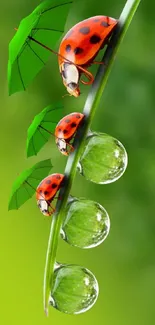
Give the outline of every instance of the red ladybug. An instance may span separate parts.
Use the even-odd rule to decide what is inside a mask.
[[[51,205],[51,203],[55,196],[58,191],[62,185],[63,179],[64,179],[64,175],[62,174],[52,174],[42,180],[40,184],[39,184],[37,188],[36,193],[37,204],[41,212],[46,216],[50,216],[55,210]]]
[[[117,24],[118,20],[105,16],[94,16],[78,23],[69,30],[63,39],[60,45],[58,58],[60,71],[65,86],[70,95],[77,97],[80,95],[79,82],[82,72],[87,77],[89,81],[80,80],[84,84],[92,84],[94,80],[93,76],[87,69],[87,67],[94,63],[100,63],[98,62],[93,62],[99,51],[106,45],[108,40]]]
[[[72,151],[74,150],[73,146],[70,143],[70,142],[74,137],[76,132],[82,121],[84,117],[84,114],[79,113],[75,112],[76,113],[72,113],[62,118],[57,125],[55,131],[56,143],[60,152],[65,155],[67,155]],[[70,148],[70,150],[68,150],[67,146],[71,147]]]

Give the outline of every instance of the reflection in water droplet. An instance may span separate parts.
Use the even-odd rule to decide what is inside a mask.
[[[53,300],[52,296],[50,296],[49,303],[49,305],[55,307],[56,309],[56,305],[54,299]]]
[[[64,221],[62,227],[63,236],[62,237],[65,241],[71,245],[76,246],[82,248],[90,248],[95,247],[102,243],[106,238],[109,233],[110,227],[110,220],[107,212],[100,204],[93,201],[82,198],[74,198],[73,202],[68,203],[64,211],[64,217],[65,215]]]
[[[50,304],[57,309],[62,312],[70,314],[77,314],[85,312],[92,307],[95,303],[97,299],[99,290],[97,281],[94,275],[87,269],[80,266],[74,265],[62,265],[59,269],[54,272],[54,276],[53,287],[51,291]]]
[[[100,222],[102,218],[102,217],[101,213],[97,212],[96,217],[98,222],[99,221]]]
[[[66,236],[64,231],[61,227],[60,232],[61,238],[65,240]]]
[[[88,277],[84,278],[85,285],[88,286],[90,282],[88,278],[86,278]]]
[[[80,174],[81,174],[89,180],[96,183],[101,184],[107,184],[115,181],[121,177],[125,171],[127,167],[128,159],[126,151],[123,145],[116,139],[106,134],[102,133],[93,133],[92,135],[88,136],[85,142],[85,146],[79,162],[77,168]]]
[[[77,165],[77,170],[78,170],[81,175],[82,173],[82,167],[79,161]]]
[[[54,269],[55,270],[61,267],[62,264],[61,264],[57,262],[55,262]]]

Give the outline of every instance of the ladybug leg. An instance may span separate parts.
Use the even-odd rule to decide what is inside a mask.
[[[71,144],[67,143],[67,146],[69,146],[69,150],[67,151],[67,155],[68,155],[75,150],[74,149],[74,148]]]
[[[51,209],[52,210],[48,212],[48,216],[51,216],[55,211],[56,210],[52,205],[50,201],[47,201],[48,204]]]
[[[93,73],[91,73],[87,70],[81,67],[78,68],[84,73],[84,74],[88,79],[90,81],[85,82],[87,81],[81,80],[80,79],[81,83],[82,83],[86,85],[89,85],[93,83],[94,79],[93,75],[91,74]]]
[[[108,46],[110,42],[109,36],[110,37],[109,35],[103,42],[100,48],[100,50],[104,49],[106,45],[107,46]]]
[[[55,199],[62,200],[62,197],[55,197]]]

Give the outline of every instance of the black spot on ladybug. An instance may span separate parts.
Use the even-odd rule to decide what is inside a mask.
[[[60,177],[62,176],[58,175],[57,174],[56,179],[60,180],[62,178]]]
[[[76,115],[76,118],[79,119],[80,119],[80,115]]]
[[[58,130],[58,132],[61,132],[62,131],[60,127]]]
[[[67,44],[65,50],[67,51],[65,52],[70,52],[71,50],[71,45],[69,44]]]
[[[48,191],[44,191],[44,194],[47,195],[50,193]]]
[[[51,180],[47,180],[46,183],[47,184],[51,184]]]
[[[90,28],[88,27],[83,27],[79,29],[79,32],[85,35],[88,34],[89,34],[90,30]]]
[[[101,26],[108,27],[111,25],[107,22],[103,21],[101,22]]]
[[[77,126],[77,124],[73,122],[72,124],[71,122],[71,127],[73,128]]]
[[[57,187],[57,185],[58,184],[54,183],[51,185],[51,189],[52,187],[53,189]]]
[[[41,193],[42,193],[42,190],[38,191]]]
[[[92,44],[96,44],[100,42],[101,40],[100,36],[94,34],[94,36],[93,34],[90,38],[90,43]]]
[[[67,134],[68,132],[65,128],[63,131],[64,134]]]
[[[70,123],[70,119],[65,119],[65,123]]]
[[[83,49],[79,47],[77,47],[74,49],[74,53],[77,55],[82,53],[83,51]]]

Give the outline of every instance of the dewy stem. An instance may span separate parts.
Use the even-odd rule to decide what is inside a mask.
[[[87,97],[83,112],[85,115],[84,123],[82,127],[78,131],[73,144],[75,149],[73,153],[69,157],[67,161],[65,172],[65,186],[60,190],[60,194],[61,200],[58,200],[56,207],[56,212],[53,216],[52,220],[47,252],[45,269],[44,278],[44,308],[47,315],[48,315],[48,309],[50,293],[53,282],[53,277],[54,269],[56,261],[56,255],[61,226],[63,219],[63,212],[67,202],[72,184],[76,173],[77,166],[85,140],[96,110],[99,103],[108,78],[113,63],[120,44],[127,30],[139,4],[141,0],[128,0],[126,3],[124,8],[119,19],[118,24],[113,34],[103,58],[105,65],[101,65],[99,68],[94,82]]]

